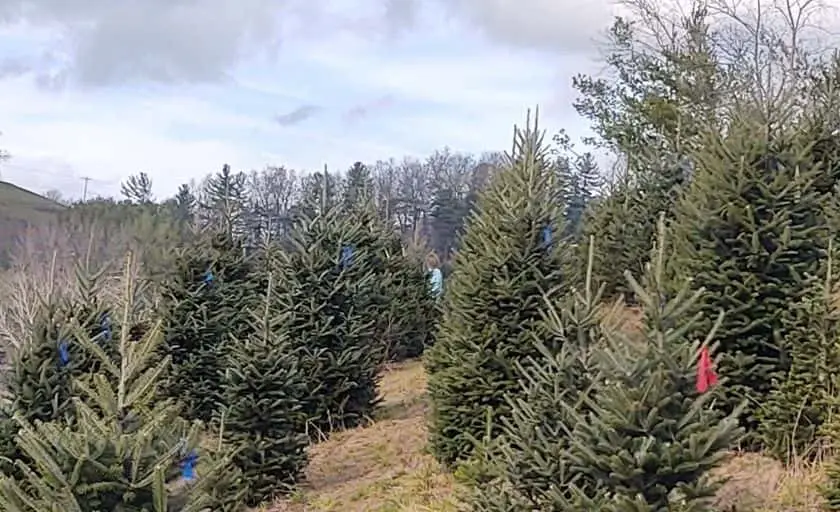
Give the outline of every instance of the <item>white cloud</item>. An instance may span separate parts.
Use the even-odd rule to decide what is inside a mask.
[[[461,149],[482,150],[509,148],[512,123],[523,122],[527,109],[539,106],[544,124],[555,130],[561,126],[576,135],[586,131],[572,110],[571,73],[593,70],[593,64],[587,57],[570,55],[553,57],[522,50],[478,49],[440,53],[414,54],[407,56],[376,51],[360,52],[357,47],[346,48],[325,42],[307,47],[304,53],[307,61],[315,62],[350,84],[393,98],[390,115],[383,113],[379,122],[384,135],[409,142],[420,153],[445,144]],[[407,103],[424,105],[415,109],[400,108]]]
[[[218,170],[226,162],[237,170],[258,169],[269,163],[307,170],[319,169],[325,164],[342,170],[357,159],[370,160],[403,154],[407,150],[390,140],[383,141],[361,134],[350,136],[325,130],[321,126],[281,128],[268,116],[250,116],[180,94],[93,94],[82,91],[65,91],[59,94],[36,88],[23,78],[0,81],[0,116],[2,120],[0,146],[12,154],[12,160],[0,164],[1,178],[40,192],[55,188],[76,198],[81,195],[84,177],[91,177],[90,192],[109,195],[119,194],[119,183],[131,174],[144,171],[154,180],[156,193],[163,196],[172,194],[180,184]]]
[[[521,104],[523,99],[531,98],[535,101],[549,93],[545,81],[555,73],[544,61],[540,62],[526,55],[501,52],[487,52],[469,55],[458,54],[450,55],[437,54],[413,58],[405,58],[398,55],[385,57],[344,52],[340,47],[325,45],[307,54],[308,59],[347,77],[348,81],[368,86],[386,89],[398,97],[455,106],[459,105],[485,107],[514,104]]]
[[[344,168],[356,160],[368,161],[412,154],[419,156],[443,145],[466,150],[508,149],[513,122],[522,122],[526,109],[541,103],[546,126],[569,128],[568,68],[579,72],[585,64],[583,32],[601,26],[602,4],[567,0],[565,10],[546,0],[488,1],[481,6],[467,0],[421,4],[411,0],[379,0],[360,13],[349,0],[335,0],[317,4],[297,0],[147,0],[143,2],[114,2],[110,0],[7,0],[0,3],[0,49],[8,45],[15,60],[0,60],[0,101],[0,145],[15,157],[2,168],[3,177],[39,191],[55,188],[79,195],[82,176],[92,176],[91,192],[117,193],[120,180],[140,170],[150,174],[160,195],[170,195],[179,184],[217,170],[225,163],[244,170],[277,163],[303,169]],[[290,53],[328,79],[329,87],[310,91],[313,78],[283,63]],[[281,126],[272,116],[287,114],[306,105],[321,107],[317,116],[300,123]],[[236,106],[236,101],[253,101],[258,94],[278,100],[268,111]],[[197,93],[204,82],[216,82],[213,95],[225,104],[214,104]],[[487,47],[470,27],[479,27],[484,35],[509,47]],[[260,69],[261,82],[242,79],[244,69]],[[278,59],[254,60],[273,51],[285,52]],[[33,73],[38,81],[25,76],[7,78],[23,70]],[[72,86],[46,89],[43,84]]]
[[[445,3],[453,14],[460,17],[464,22],[477,27],[491,40],[515,46],[551,50],[564,53],[575,52],[588,53],[598,32],[606,26],[616,11],[615,2],[608,0],[446,0]]]
[[[270,56],[292,41],[301,39],[316,40],[330,33],[348,32],[374,40],[391,39],[411,29],[418,31],[436,30],[447,23],[441,12],[462,25],[477,27],[490,39],[506,44],[562,51],[586,51],[594,34],[608,22],[611,9],[609,0],[439,0],[423,3],[416,0],[377,0],[360,11],[358,3],[347,0],[325,0],[317,3],[299,0],[151,0],[125,2],[109,0],[4,0],[0,5],[0,26],[24,25],[41,29],[39,40],[40,53],[29,56],[25,66],[16,67],[41,74],[42,82],[70,79],[75,85],[94,86],[131,83],[139,80],[166,83],[216,82],[228,79],[239,64],[259,56]],[[52,36],[44,40],[45,30]]]

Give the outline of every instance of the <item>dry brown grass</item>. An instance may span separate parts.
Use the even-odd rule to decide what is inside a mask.
[[[718,495],[717,510],[728,512],[814,512],[823,510],[818,490],[823,474],[819,465],[808,465],[797,463],[785,467],[777,461],[755,454],[741,454],[733,457],[717,474],[729,480]]]

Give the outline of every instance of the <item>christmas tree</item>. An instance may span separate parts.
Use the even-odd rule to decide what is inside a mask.
[[[562,507],[571,496],[562,492],[576,485],[582,489],[581,475],[572,471],[568,452],[574,416],[568,413],[570,408],[579,414],[585,404],[583,399],[589,392],[593,375],[589,355],[593,349],[603,344],[604,330],[612,327],[606,322],[611,311],[602,306],[603,284],[596,289],[592,280],[593,244],[590,238],[588,264],[582,289],[551,305],[545,316],[551,345],[561,347],[556,352],[549,351],[543,340],[534,340],[540,354],[516,365],[524,377],[517,393],[507,397],[511,409],[510,418],[503,418],[499,436],[486,440],[480,451],[484,456],[476,464],[473,489],[466,499],[472,510],[486,512],[516,510],[569,510]]]
[[[387,358],[391,363],[421,356],[427,347],[431,345],[438,314],[435,297],[428,289],[429,280],[422,261],[415,260],[405,254],[398,238],[394,235],[395,240],[387,254],[390,289],[388,295],[388,329],[385,333],[384,339],[387,345]]]
[[[830,241],[824,276],[807,276],[811,289],[801,300],[789,305],[793,315],[783,343],[790,348],[791,365],[786,376],[774,382],[774,388],[758,413],[760,421],[760,432],[769,452],[784,462],[797,458],[816,456],[834,440],[825,438],[827,428],[832,427],[831,422],[840,410],[840,400],[836,397],[840,386],[840,378],[835,370],[840,366],[840,320],[835,303],[837,288],[833,273],[832,241]]]
[[[248,332],[245,311],[253,304],[255,280],[251,278],[252,267],[241,245],[226,230],[204,234],[202,239],[180,251],[173,276],[161,286],[166,318],[164,343],[160,347],[160,354],[171,358],[171,367],[162,384],[162,394],[179,401],[184,405],[183,415],[187,418],[208,421],[217,413],[222,390],[221,383],[231,339],[244,339]]]
[[[29,421],[58,421],[69,423],[75,420],[75,412],[71,398],[73,394],[72,379],[97,371],[100,367],[98,359],[92,356],[74,341],[73,329],[80,328],[104,351],[112,358],[117,356],[114,339],[114,327],[110,322],[109,312],[100,299],[104,270],[92,271],[89,261],[76,261],[74,287],[62,296],[52,287],[48,288],[48,294],[41,298],[28,336],[12,354],[10,368],[3,376],[4,397],[0,412],[0,470],[13,471],[12,462],[25,456],[13,441],[18,429],[17,416]]]
[[[513,150],[504,169],[495,175],[468,221],[443,298],[443,314],[434,345],[425,353],[432,412],[430,427],[430,449],[440,461],[448,465],[465,460],[473,449],[473,441],[484,434],[487,409],[491,412],[493,426],[510,411],[504,396],[517,390],[520,377],[515,364],[537,354],[531,339],[546,337],[541,317],[546,301],[563,295],[565,280],[562,270],[567,247],[558,239],[562,229],[562,211],[552,198],[556,197],[555,182],[541,132],[529,122],[524,130],[516,130]]]
[[[689,313],[702,295],[702,290],[692,291],[686,286],[670,300],[664,300],[663,273],[666,252],[663,220],[644,287],[637,283],[628,271],[627,278],[644,310],[645,337],[637,342],[618,331],[605,331],[605,346],[595,349],[592,355],[597,374],[582,413],[568,406],[568,413],[576,417],[569,435],[570,447],[563,459],[570,462],[570,471],[578,474],[585,486],[574,485],[574,490],[555,488],[557,503],[567,503],[553,510],[601,510],[619,512],[629,511],[708,510],[719,484],[709,473],[723,462],[729,450],[739,441],[742,431],[738,424],[740,406],[724,417],[711,406],[719,388],[728,384],[718,381],[710,354],[712,337],[723,316],[721,311],[715,324],[703,342],[685,338],[701,315]]]
[[[359,299],[367,299],[366,305],[359,304],[377,326],[376,338],[383,344],[385,359],[392,362],[420,356],[429,343],[436,316],[435,298],[428,292],[428,280],[422,261],[414,261],[405,253],[399,233],[385,224],[378,216],[374,203],[369,200],[355,204],[349,214],[355,223],[364,227],[358,246],[366,249],[371,269],[376,279],[367,296]]]
[[[301,477],[307,461],[306,449],[310,441],[305,433],[306,420],[304,406],[311,385],[300,364],[303,348],[294,346],[288,336],[286,305],[280,301],[272,277],[268,276],[263,303],[260,308],[251,311],[252,335],[245,340],[236,340],[235,349],[231,351],[224,384],[223,401],[225,406],[222,424],[226,440],[238,448],[234,461],[241,470],[248,489],[246,502],[250,507],[271,499],[276,495],[288,492]]]
[[[348,246],[353,252],[353,262],[370,271],[372,279],[364,286],[358,289],[353,302],[359,313],[365,317],[360,320],[375,326],[374,338],[381,344],[383,356],[387,349],[396,318],[393,314],[395,285],[393,259],[400,243],[398,238],[391,237],[390,229],[379,218],[373,201],[364,197],[361,190],[355,190],[356,202],[348,205],[345,201],[345,213],[350,222],[360,227],[354,234],[354,242]],[[346,193],[354,193],[351,189]]]
[[[693,288],[707,290],[696,306],[703,316],[696,333],[706,332],[720,309],[727,312],[717,334],[720,347],[720,373],[730,380],[718,403],[727,414],[745,399],[747,403],[741,423],[748,429],[747,447],[760,444],[753,434],[758,427],[757,408],[766,401],[775,380],[783,380],[789,369],[790,356],[784,342],[804,319],[789,306],[801,302],[811,286],[803,276],[817,274],[825,251],[827,235],[821,208],[822,198],[813,183],[820,166],[810,165],[810,143],[801,140],[793,126],[768,133],[766,126],[745,117],[735,119],[725,134],[709,134],[703,150],[695,155],[695,174],[686,194],[676,207],[674,256],[669,262],[673,276],[667,288],[672,295],[689,279]]]
[[[282,282],[281,302],[295,306],[290,310],[288,338],[298,347],[304,347],[305,353],[301,362],[311,386],[305,409],[312,438],[336,429],[355,426],[371,416],[378,401],[379,364],[382,360],[382,345],[376,338],[377,326],[364,309],[376,284],[370,265],[372,259],[363,243],[366,236],[365,227],[353,222],[344,212],[340,204],[333,204],[323,197],[311,204],[307,203],[301,210],[288,240],[288,250],[278,255],[278,281]]]
[[[658,154],[653,157],[644,154],[635,156],[627,163],[630,167],[610,188],[605,196],[591,203],[592,207],[585,212],[582,230],[585,235],[597,237],[601,249],[596,256],[594,271],[597,278],[607,286],[605,293],[606,298],[614,298],[622,294],[629,301],[633,300],[633,292],[629,288],[623,273],[627,270],[637,273],[641,272],[648,260],[655,235],[657,217],[664,213],[669,220],[673,217],[676,202],[683,192],[690,175],[690,169],[686,161],[676,162]],[[587,255],[582,251],[582,259]]]
[[[645,229],[642,227],[646,221],[640,221],[641,217],[636,196],[626,179],[611,184],[603,196],[593,201],[583,215],[581,230],[585,237],[596,237],[599,241],[600,250],[595,256],[593,272],[597,279],[606,285],[605,294],[607,298],[632,295],[623,276],[623,271],[629,269],[640,270],[648,253],[647,247],[649,240],[643,236]],[[580,262],[585,261],[586,249],[580,246],[577,255]]]
[[[113,360],[78,323],[73,332],[74,342],[90,355],[97,358],[101,368],[99,373],[73,379],[73,405],[77,415],[74,423],[30,421],[20,415],[14,417],[21,427],[16,442],[27,459],[14,462],[22,477],[3,476],[0,480],[0,509],[10,512],[158,512],[219,510],[230,512],[241,510],[241,505],[229,497],[216,501],[213,489],[221,488],[236,489],[231,483],[238,477],[224,457],[214,461],[204,457],[199,446],[201,432],[198,423],[189,423],[179,418],[177,405],[172,401],[160,399],[157,392],[159,378],[165,374],[168,358],[156,363],[156,350],[161,338],[160,325],[156,324],[140,339],[132,340],[128,326],[134,324],[129,303],[136,292],[130,279],[126,279],[126,304],[120,324],[119,360]]]

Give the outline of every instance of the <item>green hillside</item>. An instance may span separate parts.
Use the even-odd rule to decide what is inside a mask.
[[[65,208],[63,205],[10,183],[0,181],[0,267],[6,262],[8,254],[18,236],[22,234],[28,225],[36,225],[52,219]]]

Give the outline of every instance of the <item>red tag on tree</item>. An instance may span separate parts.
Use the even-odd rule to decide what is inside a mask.
[[[712,386],[716,385],[718,381],[718,376],[713,367],[709,350],[707,346],[703,346],[701,349],[697,369],[696,388],[699,393],[704,393]]]

